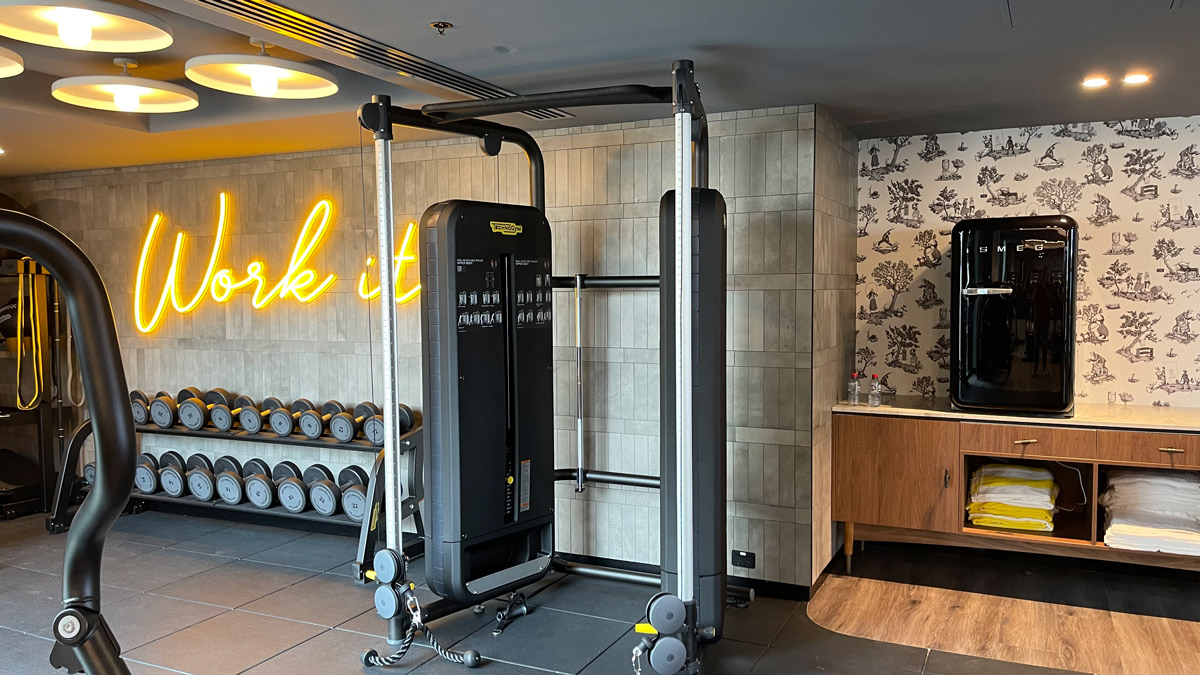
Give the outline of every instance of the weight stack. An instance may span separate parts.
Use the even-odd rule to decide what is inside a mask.
[[[715,628],[715,635],[706,641],[717,641],[722,635],[726,589],[726,315],[726,206],[723,198],[717,190],[696,188],[692,192],[692,286],[693,442],[694,447],[693,487],[695,578],[684,582],[694,585],[699,628]],[[660,202],[660,239],[661,437],[661,547],[662,591],[678,595],[679,583],[677,564],[678,525],[676,467],[675,386],[675,191],[668,191]]]
[[[430,527],[425,539],[428,587],[440,596],[467,606],[531,583],[548,573],[553,552],[554,493],[551,248],[551,231],[542,211],[531,207],[456,200],[432,205],[422,217],[422,274],[423,383],[429,458],[425,465]]]

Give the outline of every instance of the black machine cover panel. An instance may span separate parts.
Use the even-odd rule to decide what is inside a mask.
[[[427,578],[432,591],[465,605],[518,587],[544,575],[546,568],[506,574],[511,568],[551,554],[553,543],[553,411],[550,231],[542,212],[532,207],[455,200],[432,205],[422,217],[422,314],[425,405],[427,409],[430,529],[427,535]]]
[[[1073,408],[1075,345],[1074,329],[1078,230],[1075,221],[1065,216],[1033,216],[1025,217],[965,220],[955,226],[952,235],[951,401],[959,407],[1060,414]]]

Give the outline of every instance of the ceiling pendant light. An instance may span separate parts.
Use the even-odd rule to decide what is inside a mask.
[[[23,58],[17,53],[0,46],[0,79],[11,77],[21,74],[24,70]]]
[[[338,90],[337,80],[332,74],[320,68],[304,63],[270,56],[265,52],[271,45],[259,40],[251,40],[251,44],[261,49],[260,53],[252,55],[224,54],[209,55],[192,58],[185,63],[185,75],[193,82],[214,89],[230,93],[266,98],[289,99],[310,99],[326,97],[335,94]]]
[[[63,78],[53,83],[52,94],[56,99],[74,105],[94,109],[125,112],[152,113],[182,112],[196,108],[198,104],[197,95],[188,88],[168,82],[130,76],[127,69],[137,67],[137,60],[117,57],[113,62],[124,69],[121,74],[110,76],[83,76]]]
[[[110,52],[130,53],[156,51],[171,46],[173,39],[170,28],[158,17],[134,8],[101,0],[54,0],[54,4],[37,4],[39,0],[0,0],[0,35],[22,41],[45,46],[96,52]]]

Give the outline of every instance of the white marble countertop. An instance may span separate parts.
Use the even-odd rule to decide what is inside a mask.
[[[881,415],[945,419],[969,422],[994,422],[1014,424],[1145,430],[1161,430],[1173,432],[1200,432],[1200,408],[1181,408],[1111,404],[1076,403],[1073,417],[1062,417],[965,411],[952,408],[948,398],[930,398],[897,396],[885,396],[879,407],[867,407],[865,394],[860,405],[853,406],[843,401],[833,406],[833,413]]]

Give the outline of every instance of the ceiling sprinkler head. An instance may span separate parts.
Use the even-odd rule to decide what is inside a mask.
[[[430,26],[436,30],[437,30],[439,36],[444,37],[447,29],[453,28],[453,24],[448,22],[441,21],[430,22]]]

